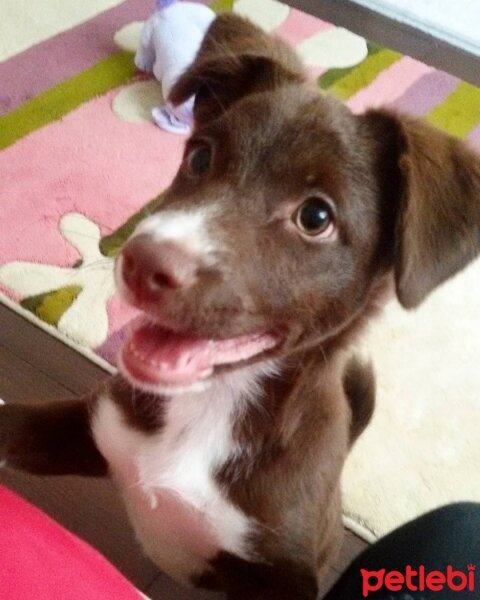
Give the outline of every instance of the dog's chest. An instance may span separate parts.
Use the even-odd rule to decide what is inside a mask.
[[[148,434],[133,429],[127,424],[119,407],[109,397],[101,397],[93,421],[93,433],[98,447],[109,463],[114,478],[120,487],[126,502],[128,512],[138,537],[147,553],[161,568],[177,578],[187,580],[193,575],[203,573],[209,561],[222,549],[248,559],[247,538],[253,525],[243,513],[230,503],[227,497],[215,480],[215,472],[237,453],[232,436],[235,406],[230,399],[212,397],[206,402],[201,393],[171,398],[166,405],[164,428],[158,433]]]

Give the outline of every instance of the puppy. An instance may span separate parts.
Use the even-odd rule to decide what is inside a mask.
[[[480,160],[466,146],[419,121],[377,109],[356,117],[338,101],[322,95],[308,82],[293,50],[236,16],[223,14],[213,23],[195,61],[174,86],[169,100],[178,105],[195,95],[195,130],[186,145],[183,162],[158,211],[141,222],[116,261],[118,286],[124,298],[144,312],[134,325],[120,355],[120,373],[85,400],[35,406],[6,405],[0,409],[0,458],[10,467],[43,474],[112,475],[122,492],[135,531],[146,552],[160,568],[185,583],[225,591],[229,599],[315,599],[322,574],[334,558],[342,538],[339,479],[347,452],[368,422],[373,408],[374,384],[370,367],[347,358],[349,345],[393,289],[404,308],[415,308],[433,289],[473,260],[479,253],[480,193]]]

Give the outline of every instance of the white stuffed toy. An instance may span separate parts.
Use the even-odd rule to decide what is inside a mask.
[[[180,2],[176,0],[156,0],[156,11],[146,22],[141,33],[140,45],[135,56],[135,64],[141,70],[153,73],[155,77],[162,85],[163,98],[167,99],[170,91],[179,77],[193,62],[207,31],[215,17],[215,13],[205,5],[189,2]],[[189,133],[192,125],[194,97],[178,107],[167,104],[152,109],[152,115],[156,124],[163,129],[177,133]]]

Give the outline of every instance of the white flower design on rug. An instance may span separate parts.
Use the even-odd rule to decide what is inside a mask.
[[[352,67],[362,62],[368,56],[368,48],[365,39],[341,27],[337,27],[324,31],[322,31],[306,39],[297,46],[296,49],[307,67],[340,68],[345,68]]]
[[[368,51],[366,41],[361,37],[341,27],[333,27],[324,31],[320,31],[303,40],[296,48],[307,67],[340,68],[350,67],[360,63],[366,58]],[[256,0],[235,0],[233,7],[233,11],[250,19],[266,31],[271,32],[285,24],[291,11],[290,7],[276,0],[265,0],[261,3]]]
[[[233,7],[234,12],[255,22],[258,26],[267,31],[273,31],[281,25],[288,17],[290,10],[289,6],[276,0],[263,0],[261,3],[256,0],[235,0]]]
[[[22,297],[26,298],[64,289],[74,290],[73,299],[56,323],[58,330],[77,343],[90,348],[94,348],[100,345],[106,340],[108,333],[107,301],[115,294],[114,273],[114,259],[104,256],[101,252],[99,246],[101,235],[99,227],[83,215],[76,213],[70,213],[63,216],[58,224],[61,236],[77,250],[81,258],[81,264],[76,267],[60,267],[55,265],[16,261],[0,267],[0,282]]]

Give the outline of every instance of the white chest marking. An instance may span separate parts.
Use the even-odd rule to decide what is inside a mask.
[[[255,523],[229,502],[213,477],[217,469],[241,452],[232,437],[232,428],[236,418],[257,393],[258,368],[250,367],[213,382],[209,389],[201,393],[188,393],[167,399],[165,406],[165,427],[157,434],[145,434],[130,428],[123,419],[120,409],[107,396],[100,399],[93,423],[93,433],[98,447],[109,463],[114,477],[121,488],[136,532],[147,553],[163,569],[178,579],[187,579],[193,574],[204,570],[208,559],[213,558],[218,550],[224,550],[245,558],[249,557],[247,539]]]

